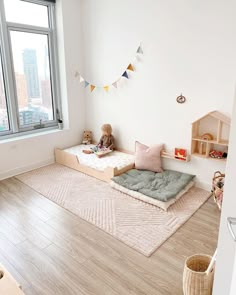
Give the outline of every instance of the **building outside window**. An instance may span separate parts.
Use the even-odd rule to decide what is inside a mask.
[[[52,128],[57,126],[58,114],[60,114],[60,107],[58,83],[57,57],[55,27],[55,0],[0,0],[0,102],[0,140],[4,136],[12,136],[26,131],[32,132],[41,128]]]

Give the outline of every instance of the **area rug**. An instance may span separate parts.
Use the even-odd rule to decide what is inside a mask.
[[[127,195],[115,190],[111,188],[109,184],[96,179],[61,165],[57,164],[53,164],[15,177],[47,198],[108,233],[117,239],[148,257],[187,221],[194,213],[209,197],[209,192],[198,188],[193,188],[165,212],[157,207],[132,198]]]

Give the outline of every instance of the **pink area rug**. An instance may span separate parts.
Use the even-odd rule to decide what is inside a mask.
[[[61,206],[67,209],[83,219],[93,224],[134,249],[148,257],[163,243],[183,225],[193,214],[209,197],[209,192],[198,188],[193,188],[165,212],[157,207],[137,200],[113,189],[106,183],[61,165],[53,164],[15,177],[44,196]]]

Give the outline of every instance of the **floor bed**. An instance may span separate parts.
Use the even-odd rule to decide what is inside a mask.
[[[145,170],[139,170],[133,169],[126,172],[119,176],[114,177],[110,183],[113,188],[126,194],[132,197],[153,205],[157,206],[163,210],[167,211],[169,207],[177,201],[194,186],[194,175],[179,172],[170,170],[166,170],[160,173],[157,173]]]
[[[113,176],[117,176],[133,168],[134,166],[134,156],[129,154],[118,151],[115,151],[107,155],[102,158],[98,158],[95,154],[84,154],[82,151],[85,149],[89,149],[95,145],[78,145],[63,150],[61,149],[55,149],[55,156],[56,162],[63,165],[79,171],[99,179],[103,181],[109,182]]]

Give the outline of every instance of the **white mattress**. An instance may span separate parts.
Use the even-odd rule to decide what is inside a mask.
[[[165,211],[167,211],[168,208],[177,201],[195,185],[194,181],[192,181],[182,190],[173,198],[166,202],[160,201],[158,200],[145,195],[139,192],[128,189],[118,184],[113,181],[110,182],[111,187],[128,195],[134,198],[150,204],[153,205],[157,206]]]
[[[85,145],[81,144],[83,145],[74,146],[64,150],[66,152],[76,155],[80,163],[81,164],[100,171],[104,171],[106,167],[110,167],[119,169],[119,170],[131,164],[134,164],[134,156],[129,154],[124,153],[117,151],[115,151],[101,158],[99,158],[94,154],[86,154],[81,151],[84,150],[89,150],[90,148],[96,146],[94,145]]]

